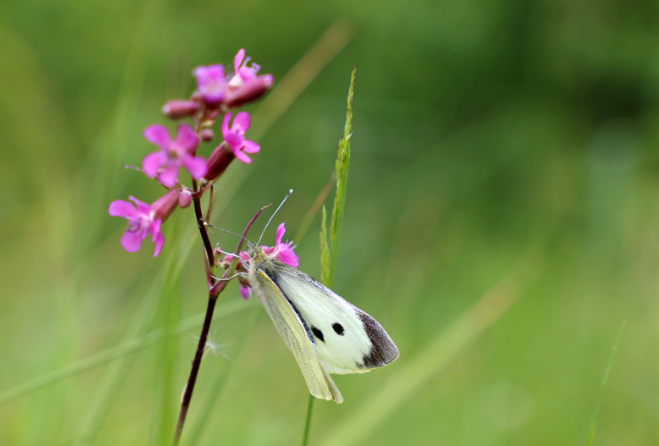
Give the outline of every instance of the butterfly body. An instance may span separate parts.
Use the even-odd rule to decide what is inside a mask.
[[[267,255],[260,246],[250,243],[249,251],[250,255],[249,269],[247,277],[251,288],[265,308],[280,335],[296,359],[312,395],[322,399],[342,402],[342,396],[328,373],[363,373],[375,368],[384,366],[398,357],[398,349],[386,332],[377,321],[305,273]]]

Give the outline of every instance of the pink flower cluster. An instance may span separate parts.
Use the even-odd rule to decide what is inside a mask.
[[[245,139],[245,135],[251,124],[251,117],[246,111],[238,112],[233,119],[230,110],[257,99],[272,87],[274,81],[271,74],[259,75],[260,66],[250,62],[250,58],[245,56],[245,49],[240,49],[234,59],[233,73],[226,75],[224,67],[220,64],[197,67],[192,71],[198,85],[189,100],[178,99],[167,102],[162,109],[164,115],[171,119],[191,119],[193,126],[183,123],[177,127],[175,138],[171,137],[167,128],[159,124],[153,124],[145,129],[143,135],[147,141],[157,146],[159,150],[145,156],[142,161],[142,171],[147,177],[156,179],[168,192],[150,205],[130,196],[131,202],[120,200],[113,201],[109,208],[109,215],[125,218],[128,222],[127,228],[121,240],[122,247],[131,253],[140,249],[142,241],[149,236],[155,245],[154,257],[161,252],[164,242],[161,226],[177,207],[187,207],[193,199],[198,199],[213,182],[218,179],[235,158],[248,165],[252,160],[247,154],[259,153],[260,147],[256,142]],[[212,152],[207,160],[196,153],[201,142],[211,142],[214,138],[213,125],[222,115],[221,130],[223,140]],[[181,170],[188,171],[192,181],[192,187],[185,187],[178,178]]]

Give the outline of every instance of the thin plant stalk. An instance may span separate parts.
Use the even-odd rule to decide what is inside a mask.
[[[343,137],[339,142],[339,147],[335,167],[336,191],[329,234],[329,244],[328,240],[327,215],[324,205],[322,209],[322,216],[320,240],[321,282],[330,288],[332,284],[337,257],[340,236],[345,207],[345,200],[347,192],[347,185],[350,157],[350,140],[352,129],[352,104],[356,71],[356,67],[353,67],[348,94],[346,118]],[[303,435],[302,446],[307,446],[308,442],[313,408],[315,398],[310,396]]]
[[[181,403],[181,407],[172,443],[175,446],[179,444],[182,432],[189,408],[206,344],[216,302],[218,296],[228,283],[228,278],[232,276],[236,268],[238,260],[238,255],[249,230],[264,208],[262,208],[254,215],[245,228],[241,238],[236,249],[234,257],[230,267],[226,271],[219,283],[215,286],[215,279],[210,274],[209,291],[209,298],[204,322],[189,377]],[[198,200],[195,200],[195,210],[198,220],[203,221],[203,215],[201,212],[201,207],[197,205]],[[205,224],[200,224],[199,228],[203,238],[208,239],[207,229]],[[207,252],[206,257],[207,261],[213,258],[211,253]],[[210,265],[207,265],[207,271],[210,271]]]

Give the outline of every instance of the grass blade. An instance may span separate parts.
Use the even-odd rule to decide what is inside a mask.
[[[627,321],[623,321],[611,352],[599,390],[595,403],[585,444],[587,446],[591,446],[594,438],[597,424],[597,419],[603,396],[604,389],[606,385],[614,360],[615,356],[626,322]]]
[[[352,129],[352,102],[354,94],[354,86],[356,71],[356,67],[353,67],[347,101],[346,119],[343,138],[339,142],[339,148],[335,165],[336,175],[336,192],[332,214],[332,218],[329,236],[330,247],[328,246],[327,219],[326,209],[323,205],[320,240],[321,282],[330,288],[333,280],[344,213],[350,157],[350,140]],[[305,424],[302,445],[307,446],[309,436],[313,406],[315,398],[310,395]]]
[[[351,78],[347,101],[347,106],[346,119],[343,138],[339,141],[339,148],[337,158],[335,165],[336,175],[336,192],[332,214],[332,219],[329,236],[330,248],[330,254],[329,271],[327,277],[323,282],[328,286],[332,285],[338,254],[338,248],[342,227],[345,205],[350,158],[350,140],[352,129],[352,104],[356,71],[355,66],[351,74]]]

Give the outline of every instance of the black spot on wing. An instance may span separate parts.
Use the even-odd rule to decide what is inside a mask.
[[[399,353],[397,348],[386,332],[379,323],[367,314],[357,309],[357,314],[361,320],[365,331],[371,342],[370,350],[368,354],[364,355],[363,360],[363,368],[371,368],[382,367],[396,359]]]
[[[343,336],[345,332],[343,327],[342,325],[338,323],[334,323],[332,326],[333,329],[338,335]]]
[[[311,330],[315,337],[319,339],[320,341],[325,342],[324,340],[324,336],[321,330],[314,326],[311,326]]]

